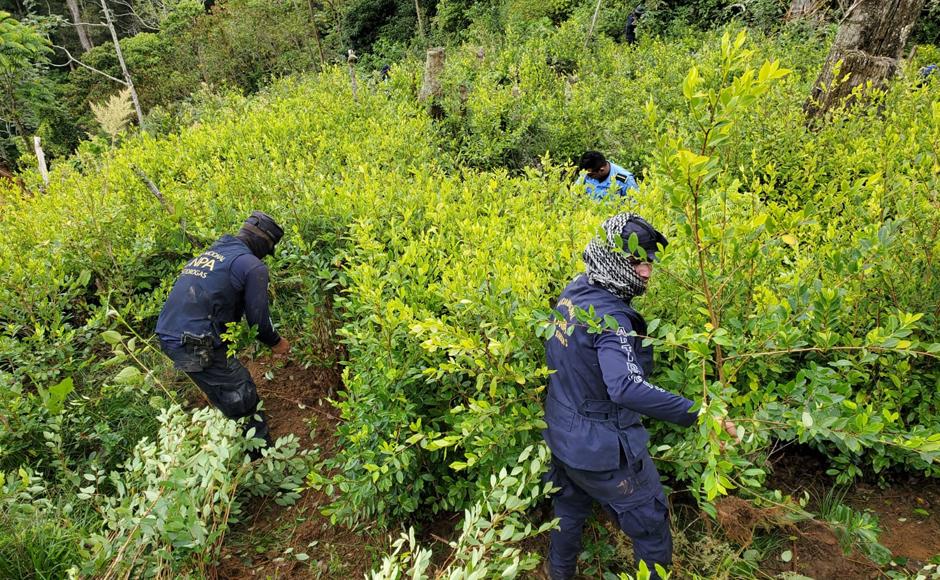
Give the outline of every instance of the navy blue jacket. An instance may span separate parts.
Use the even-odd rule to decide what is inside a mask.
[[[257,326],[259,340],[272,347],[280,341],[280,335],[274,330],[269,313],[267,289],[269,278],[267,266],[254,255],[245,243],[233,236],[227,235],[221,238],[209,249],[186,264],[171,291],[157,322],[156,333],[164,345],[176,348],[181,346],[181,337],[184,332],[200,335],[211,335],[216,348],[222,345],[221,335],[229,322],[238,322],[244,314],[249,324]]]
[[[652,346],[642,346],[642,337],[628,335],[632,330],[641,335],[646,334],[646,324],[642,317],[625,302],[607,290],[589,283],[586,276],[580,275],[569,284],[560,296],[556,309],[564,316],[554,336],[546,341],[547,366],[554,371],[550,376],[545,408],[546,428],[543,435],[555,457],[574,468],[590,471],[616,470],[620,464],[621,452],[632,461],[647,454],[648,434],[641,422],[641,415],[688,426],[695,422],[697,414],[688,412],[694,402],[655,386],[647,381],[653,369]],[[613,316],[620,325],[617,331],[606,330],[599,334],[590,334],[575,319],[575,306],[588,311],[593,305],[596,317]],[[575,328],[568,334],[571,324]]]

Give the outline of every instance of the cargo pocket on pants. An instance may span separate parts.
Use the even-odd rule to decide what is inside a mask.
[[[204,371],[207,367],[203,358],[200,354],[195,352],[190,348],[185,348],[164,351],[174,364],[174,368],[182,372],[191,373],[196,373]]]
[[[668,508],[664,500],[659,497],[653,497],[647,502],[629,508],[617,510],[621,529],[632,538],[654,537],[664,535],[669,529]]]

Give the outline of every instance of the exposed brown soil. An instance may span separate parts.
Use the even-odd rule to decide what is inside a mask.
[[[324,493],[306,489],[296,505],[285,508],[265,498],[258,498],[247,505],[240,522],[233,527],[223,546],[217,577],[225,579],[260,578],[361,578],[373,565],[373,553],[381,554],[387,547],[387,535],[355,531],[332,523],[319,512],[330,500]],[[247,362],[247,366],[258,386],[273,437],[277,438],[292,433],[299,437],[301,448],[319,448],[323,456],[334,453],[336,428],[339,420],[328,400],[341,385],[340,373],[334,368],[305,368],[286,359],[265,358]],[[297,559],[296,554],[305,554],[309,557],[303,561]]]
[[[870,511],[878,515],[881,529],[880,542],[894,554],[908,559],[919,567],[940,554],[940,480],[913,480],[909,484],[893,486],[887,489],[880,489],[871,485],[859,484],[845,500],[854,509]]]
[[[877,516],[881,530],[878,541],[889,549],[893,555],[907,560],[906,568],[911,571],[918,570],[940,552],[940,481],[906,476],[883,490],[870,483],[860,483],[853,486],[841,501],[856,510],[867,511]],[[885,577],[878,566],[859,553],[844,554],[832,530],[819,522],[810,521],[797,524],[797,534],[791,536],[791,545],[784,548],[793,551],[793,561],[784,564],[776,555],[764,562],[763,572],[791,571],[821,580],[830,579],[861,579]],[[815,510],[836,482],[825,473],[827,466],[824,458],[810,449],[801,447],[790,451],[773,463],[774,474],[766,487],[779,489],[796,497],[809,493],[809,509]]]
[[[793,527],[787,545],[780,551],[789,550],[792,555],[791,562],[783,562],[777,554],[765,561],[761,568],[762,572],[771,574],[786,572],[795,573],[820,580],[855,580],[883,578],[879,566],[860,553],[845,555],[832,529],[823,523],[813,520],[798,522]]]

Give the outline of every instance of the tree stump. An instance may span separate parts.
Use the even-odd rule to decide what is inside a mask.
[[[422,87],[417,98],[421,102],[427,102],[431,105],[429,110],[432,118],[437,119],[443,118],[444,111],[440,101],[442,94],[442,89],[440,77],[444,70],[445,58],[445,49],[441,47],[432,48],[427,51],[426,62]]]
[[[845,16],[822,70],[804,107],[807,116],[811,118],[823,117],[830,111],[844,103],[851,103],[847,98],[851,96],[855,88],[871,82],[873,87],[880,87],[897,72],[902,53],[910,33],[923,6],[925,0],[858,0]]]
[[[826,2],[820,0],[791,0],[789,8],[785,17],[786,22],[804,19],[809,19],[817,22],[821,22]]]
[[[445,49],[441,47],[432,48],[427,51],[424,75],[422,87],[418,96],[419,101],[424,101],[440,97],[442,93],[442,89],[440,81],[440,77],[444,70],[445,58]]]

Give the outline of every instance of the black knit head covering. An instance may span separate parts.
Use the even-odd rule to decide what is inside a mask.
[[[235,236],[245,243],[256,257],[260,259],[272,254],[275,246],[283,236],[283,229],[268,215],[260,211],[253,211]]]
[[[586,273],[590,282],[599,285],[628,302],[634,297],[645,293],[648,280],[641,277],[635,272],[635,265],[641,261],[654,262],[659,246],[669,245],[667,239],[644,219],[633,213],[621,213],[610,218],[603,223],[604,239],[596,237],[589,242],[583,254]],[[637,255],[630,253],[628,243],[632,234],[636,234],[638,244]],[[639,251],[639,247],[645,251],[645,258]]]

